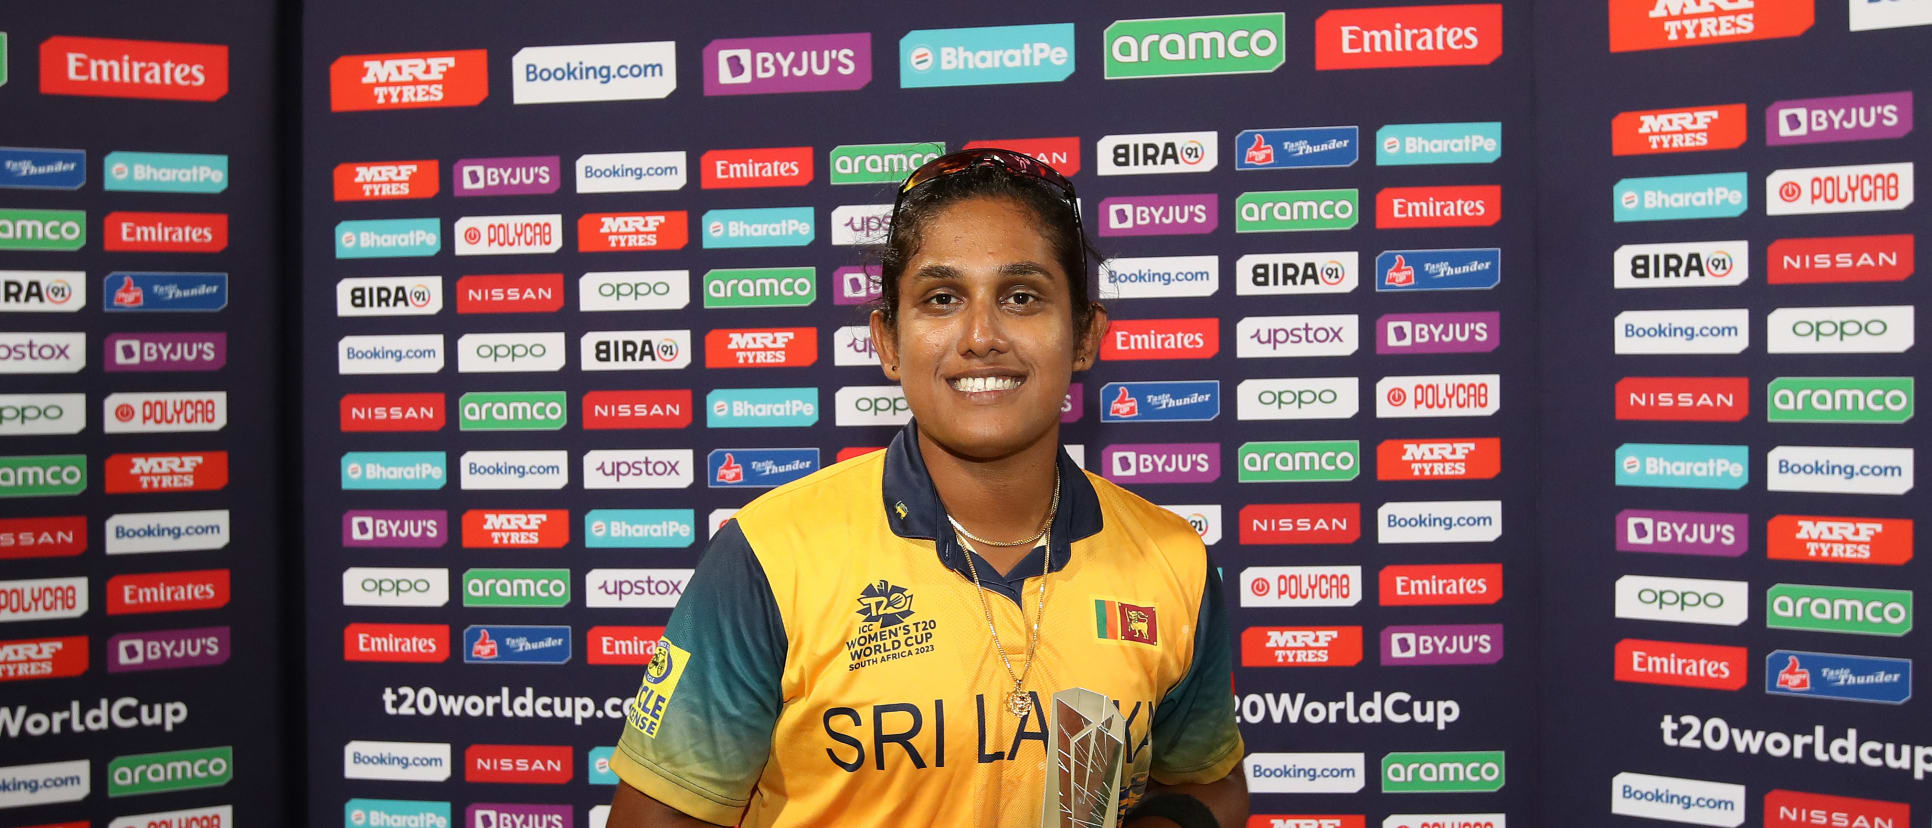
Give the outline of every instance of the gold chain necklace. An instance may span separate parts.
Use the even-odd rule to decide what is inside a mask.
[[[974,542],[995,547],[1009,548],[1036,543],[1044,537],[1057,513],[1061,491],[1057,469],[1049,510],[1040,530],[1033,537],[1011,542],[1002,542],[985,539],[973,534],[949,515],[948,519],[957,533]]]
[[[1060,480],[1056,470],[1055,484],[1050,507],[1040,532],[1027,541],[1004,543],[989,541],[974,536],[948,514],[948,518],[966,552],[966,560],[995,649],[1007,674],[1014,684],[1006,699],[1007,709],[1015,716],[1024,719],[1033,709],[1031,697],[1023,690],[1024,681],[1036,657],[1040,626],[1046,601],[1046,578],[1050,571],[1051,546],[1050,527],[1056,515],[1060,497]],[[1045,540],[1043,569],[1038,590],[1036,611],[1026,653],[1026,662],[1017,675],[1011,666],[1010,659],[1000,641],[990,606],[973,560],[977,553],[969,539],[996,546],[1010,547],[1033,541]]]

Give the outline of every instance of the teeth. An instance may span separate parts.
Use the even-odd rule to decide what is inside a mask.
[[[1009,377],[968,377],[955,380],[952,384],[957,390],[970,393],[975,392],[997,391],[1010,390],[1018,387],[1020,380]]]

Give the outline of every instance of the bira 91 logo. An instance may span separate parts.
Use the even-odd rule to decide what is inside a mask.
[[[1237,295],[1273,295],[1346,293],[1354,291],[1359,285],[1359,254],[1355,251],[1243,255],[1235,264]]]
[[[1056,137],[1050,138],[1010,139],[970,141],[963,145],[961,149],[998,148],[1008,149],[1028,155],[1052,167],[1063,175],[1070,177],[1078,173],[1082,168],[1081,140],[1077,137]]]
[[[1498,564],[1404,565],[1386,566],[1380,571],[1378,601],[1383,606],[1457,605],[1485,605],[1498,603],[1504,594],[1502,565]]]
[[[1766,655],[1764,689],[1767,694],[1895,705],[1903,704],[1911,698],[1912,661],[1905,659],[1786,650],[1776,650]]]
[[[1903,565],[1913,558],[1913,520],[1880,518],[1797,515],[1776,515],[1769,520],[1767,527],[1767,558],[1775,560],[1790,560],[1835,563]]]
[[[1795,37],[1809,30],[1814,22],[1814,0],[1609,0],[1609,48],[1611,53],[1718,44],[1767,39]]]
[[[88,546],[88,522],[85,516],[70,516],[14,518],[0,519],[0,560],[30,558],[69,557],[81,554]]]
[[[366,662],[441,663],[449,658],[449,627],[438,624],[393,624],[355,623],[345,626],[343,636],[345,661]]]
[[[531,273],[525,274],[469,275],[459,277],[456,287],[457,312],[461,314],[546,313],[560,310],[563,304],[563,277],[561,273]]]
[[[1905,136],[1913,130],[1913,94],[1907,91],[1773,102],[1765,111],[1767,146],[1889,139]],[[1853,7],[1876,5],[1868,0],[1852,0]]]
[[[868,85],[873,75],[871,33],[847,33],[818,35],[721,39],[708,43],[702,53],[704,96],[821,92],[859,90]]]
[[[230,570],[215,569],[116,576],[108,580],[104,590],[108,615],[141,614],[216,609],[228,605],[230,598]]]
[[[1624,377],[1615,386],[1615,418],[1619,420],[1729,422],[1739,422],[1749,414],[1750,400],[1749,378],[1745,377]]]
[[[1213,171],[1218,164],[1218,133],[1213,131],[1111,135],[1103,136],[1096,144],[1097,173],[1103,176],[1172,173],[1197,173]]]
[[[474,106],[487,97],[489,90],[486,50],[478,50],[349,55],[338,58],[330,64],[331,109],[336,112]]]
[[[464,754],[465,781],[472,782],[527,784],[563,784],[571,781],[574,769],[573,749],[569,746],[476,744],[468,747]]]
[[[341,398],[339,416],[340,430],[344,432],[421,432],[441,430],[445,424],[445,397],[439,392],[386,394],[346,394]]]
[[[1914,162],[1889,163],[1775,170],[1765,177],[1765,209],[1768,216],[1903,210],[1914,201]]]
[[[440,165],[436,159],[375,162],[350,162],[337,165],[333,172],[333,196],[335,201],[380,201],[431,198],[440,192]]]
[[[721,189],[806,186],[815,174],[813,148],[809,146],[709,150],[701,156],[699,165],[702,189]]]
[[[1377,480],[1466,480],[1493,479],[1501,470],[1501,438],[1453,438],[1449,439],[1395,439],[1382,441],[1377,447]]]
[[[212,491],[226,488],[229,480],[229,456],[227,451],[208,451],[143,454],[112,454],[105,459],[106,492],[112,494],[151,493],[186,491]]]
[[[1217,228],[1219,215],[1217,196],[1210,193],[1181,195],[1117,196],[1103,199],[1099,205],[1100,221],[1098,233],[1102,237],[1172,235],[1195,235],[1211,233]]]
[[[1241,664],[1245,667],[1349,667],[1359,664],[1363,656],[1363,634],[1360,626],[1336,627],[1250,627],[1243,630],[1241,637]]]
[[[1779,239],[1770,244],[1766,256],[1767,277],[1770,284],[1791,284],[1900,281],[1910,277],[1915,271],[1915,236],[1911,234]]]
[[[1903,828],[1911,823],[1910,804],[1775,789],[1766,793],[1764,801],[1764,828],[1823,828],[1827,826],[1866,826],[1870,828]],[[1858,0],[1862,6],[1867,0]]]
[[[1622,156],[1734,149],[1742,145],[1748,133],[1746,105],[1739,103],[1623,112],[1614,117],[1611,124],[1613,155]]]
[[[0,271],[0,312],[77,312],[87,305],[86,277],[84,271]]]
[[[688,243],[688,212],[676,211],[621,213],[592,213],[583,215],[577,222],[579,252],[609,252],[683,249]]]
[[[1358,605],[1363,597],[1361,566],[1264,566],[1245,568],[1240,574],[1240,605],[1244,607],[1344,607]]]
[[[586,430],[599,430],[663,428],[683,428],[690,425],[692,418],[692,392],[688,389],[639,391],[586,391],[582,401],[581,419]]]
[[[1622,552],[1739,557],[1749,550],[1749,515],[1734,513],[1627,509],[1617,513],[1615,549]]]
[[[1315,20],[1315,69],[1320,70],[1345,70],[1399,67],[1488,65],[1499,58],[1503,49],[1503,16],[1501,4],[1461,4],[1330,10]]]
[[[705,367],[710,368],[773,367],[805,367],[816,363],[818,339],[816,327],[794,328],[718,329],[707,333],[705,339]]]
[[[1361,511],[1359,503],[1299,503],[1295,504],[1252,504],[1242,507],[1238,515],[1239,527],[1239,543],[1246,545],[1344,545],[1356,542],[1361,536]]]
[[[1749,242],[1744,240],[1729,241],[1623,245],[1613,253],[1613,283],[1617,289],[1638,288],[1736,286],[1749,279]]]
[[[443,306],[442,280],[440,276],[415,277],[355,277],[342,279],[337,282],[336,299],[338,317],[372,316],[433,315],[440,312]]]
[[[103,219],[102,248],[109,251],[198,253],[217,253],[228,247],[228,215],[219,213],[178,213],[110,212]]]
[[[692,363],[690,332],[686,330],[657,330],[653,331],[595,331],[587,333],[580,339],[580,371],[674,370],[686,368]]]
[[[193,101],[216,101],[229,92],[229,48],[223,45],[63,36],[54,36],[41,43],[39,58],[41,94]],[[5,73],[0,69],[0,83]]]
[[[84,674],[88,668],[89,656],[88,637],[82,636],[0,641],[0,682],[71,677]]]
[[[1749,679],[1749,654],[1745,647],[1637,639],[1621,639],[1615,646],[1614,678],[1619,682],[1652,684],[1726,691],[1739,691]]]
[[[1101,358],[1107,360],[1207,359],[1219,352],[1218,318],[1205,318],[1117,320],[1112,323],[1102,343]]]

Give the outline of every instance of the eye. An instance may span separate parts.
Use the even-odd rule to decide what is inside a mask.
[[[949,306],[955,304],[959,301],[958,297],[951,293],[939,292],[927,297],[924,301],[926,304],[938,306]]]
[[[1015,304],[1025,306],[1041,300],[1041,297],[1037,293],[1023,289],[1014,291],[1008,298],[1008,301]]]

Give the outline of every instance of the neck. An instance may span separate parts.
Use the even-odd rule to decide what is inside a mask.
[[[1058,431],[1057,427],[1036,443],[1012,454],[991,460],[962,456],[934,442],[922,431],[918,432],[919,445],[929,475],[948,514],[975,535],[1000,542],[1030,538],[1039,532],[1048,513],[1057,470]],[[1031,547],[987,547],[975,544],[983,557],[1012,555],[1014,562],[1023,557]]]

